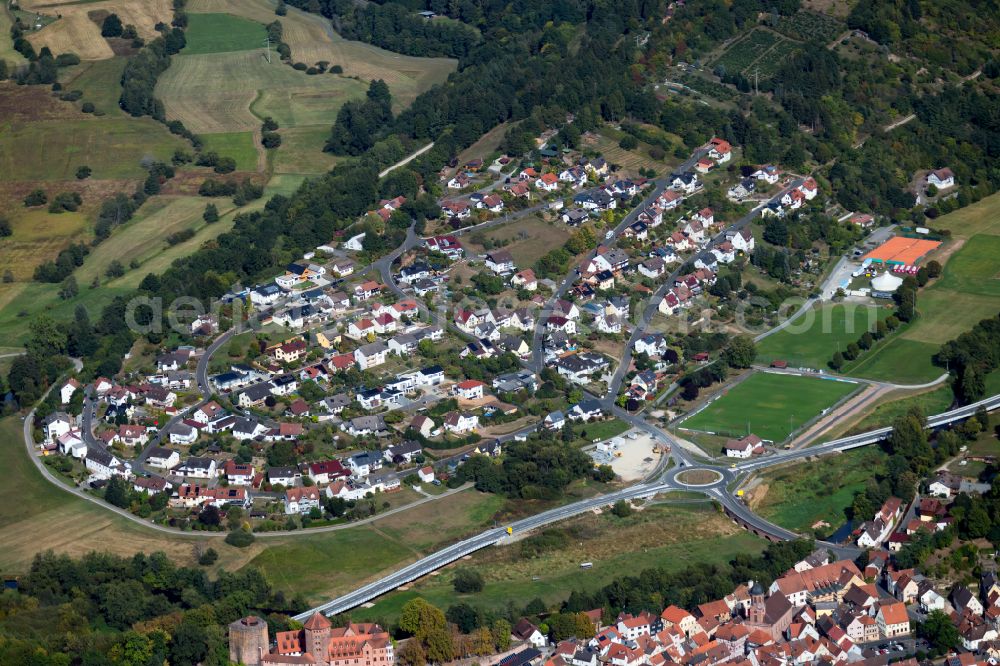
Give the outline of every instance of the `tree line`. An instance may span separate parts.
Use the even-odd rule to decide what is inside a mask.
[[[287,615],[307,607],[301,598],[289,599],[281,592],[273,590],[259,570],[250,567],[235,573],[222,571],[212,580],[203,569],[177,566],[162,552],[125,558],[109,554],[90,553],[78,559],[46,552],[35,556],[28,573],[19,579],[19,591],[6,591],[0,597],[0,607],[8,623],[19,615],[27,620],[41,611],[60,621],[44,623],[29,634],[0,628],[0,662],[60,666],[69,662],[67,654],[82,663],[125,665],[163,663],[182,665],[201,664],[223,666],[229,663],[224,626],[252,612],[267,620],[271,634],[292,628]],[[211,548],[198,558],[207,564],[215,559]]]
[[[934,358],[935,363],[948,369],[952,379],[952,387],[956,398],[960,404],[974,403],[986,396],[986,376],[1000,367],[1000,314],[992,318],[985,319],[976,324],[973,329],[944,344]]]

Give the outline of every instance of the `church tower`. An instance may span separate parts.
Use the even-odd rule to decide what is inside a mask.
[[[759,582],[755,582],[750,591],[751,603],[748,613],[748,619],[751,624],[764,624],[765,618],[765,593],[763,588]]]

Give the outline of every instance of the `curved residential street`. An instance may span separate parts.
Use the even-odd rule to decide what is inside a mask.
[[[480,549],[508,538],[507,527],[519,534],[623,500],[652,497],[674,491],[699,492],[719,503],[728,516],[752,532],[771,540],[788,540],[799,536],[756,515],[730,490],[752,473],[784,463],[822,456],[876,443],[891,431],[887,427],[838,439],[808,448],[791,449],[729,465],[697,460],[666,431],[614,404],[632,360],[632,346],[644,333],[657,310],[658,301],[680,273],[680,267],[673,272],[647,303],[633,329],[605,396],[593,396],[605,410],[671,448],[669,455],[663,455],[655,469],[645,481],[607,494],[567,504],[515,522],[507,526],[490,529],[442,549],[376,581],[297,616],[301,620],[318,611],[331,615],[351,609]],[[224,537],[226,532],[186,532],[149,522],[58,479],[35,453],[31,429],[34,410],[24,419],[23,434],[26,451],[44,478],[69,493],[158,532],[187,537]],[[133,470],[142,475],[151,447],[158,446],[174,424],[209,401],[214,393],[207,373],[213,356],[237,333],[232,328],[213,340],[197,362],[196,381],[202,399],[171,419],[154,436],[133,463]],[[350,529],[468,489],[471,483],[436,496],[425,496],[418,501],[360,521],[305,530],[257,533],[260,538],[293,537]],[[578,261],[562,280],[537,319],[533,334],[532,357],[522,364],[537,374],[545,367],[542,345],[545,317],[574,281]],[[402,245],[359,272],[375,270],[386,285],[399,297],[412,298],[393,281],[392,266],[403,254],[422,243],[412,224]],[[1000,408],[1000,394],[971,405],[929,417],[927,427],[935,427],[969,418],[980,406],[990,410]],[[666,179],[655,179],[653,191],[617,225],[607,243],[614,246],[623,232],[666,185]],[[727,232],[741,230],[751,223],[765,204],[761,204],[707,242],[698,255],[702,256],[724,240]],[[93,436],[94,400],[86,395],[83,414],[83,437],[88,445],[101,446]],[[908,386],[858,379],[875,387],[917,389],[934,386],[948,379],[946,375],[924,385]],[[787,326],[816,302],[810,298],[785,322],[758,336],[758,340]],[[683,473],[696,470],[717,480],[699,486],[684,482]],[[495,226],[541,210],[540,205],[478,226]],[[858,551],[854,547],[822,543],[841,556],[854,556]],[[498,438],[504,442],[538,428],[535,424]],[[704,152],[698,151],[679,168],[688,169]],[[420,311],[434,315],[419,298]],[[789,187],[797,187],[803,179],[796,179]],[[788,187],[774,197],[779,199]]]

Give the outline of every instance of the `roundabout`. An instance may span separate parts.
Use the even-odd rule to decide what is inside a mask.
[[[720,471],[716,469],[705,467],[697,468],[679,468],[672,476],[672,480],[681,486],[689,488],[705,489],[712,488],[725,483],[725,475]]]

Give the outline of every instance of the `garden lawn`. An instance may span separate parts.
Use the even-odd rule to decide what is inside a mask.
[[[519,607],[537,596],[550,605],[565,600],[573,590],[594,591],[627,573],[635,576],[652,566],[674,571],[699,563],[726,564],[739,553],[756,554],[766,545],[764,541],[738,528],[711,507],[689,507],[658,505],[648,507],[623,519],[607,513],[597,516],[588,514],[545,531],[567,535],[561,546],[544,550],[533,558],[524,556],[519,543],[481,550],[466,560],[442,570],[439,575],[426,577],[404,590],[387,595],[376,601],[373,607],[352,611],[352,619],[395,619],[406,602],[419,596],[444,609],[457,602],[466,602],[475,607],[501,611],[511,602]],[[460,567],[472,568],[482,574],[487,584],[481,593],[456,594],[452,583],[455,570]],[[592,568],[580,569],[581,562],[592,562]]]
[[[757,362],[768,363],[774,360],[786,360],[790,366],[823,369],[836,351],[845,349],[848,344],[857,341],[864,331],[871,330],[878,319],[883,319],[892,313],[890,309],[856,304],[839,303],[815,307],[803,314],[786,328],[762,340],[757,347],[758,351]]]
[[[194,55],[259,49],[263,58],[266,34],[265,26],[260,23],[227,13],[188,13],[188,25],[185,31],[186,45],[182,51],[183,55]],[[272,60],[276,57],[272,51]]]
[[[761,372],[757,372],[727,391],[701,411],[681,423],[682,428],[738,437],[753,433],[765,440],[781,442],[820,413],[858,389],[858,384],[809,376],[800,376]]]
[[[622,434],[630,429],[629,424],[616,418],[600,422],[574,425],[573,428],[575,433],[589,442],[596,440],[607,440]]]
[[[760,515],[785,528],[808,533],[812,525],[821,520],[830,524],[831,529],[824,529],[828,533],[834,531],[846,520],[845,510],[852,505],[854,494],[863,488],[874,472],[884,465],[887,456],[877,447],[867,447],[837,455],[825,456],[817,460],[766,471],[759,478],[760,484],[753,490],[750,505]]]

